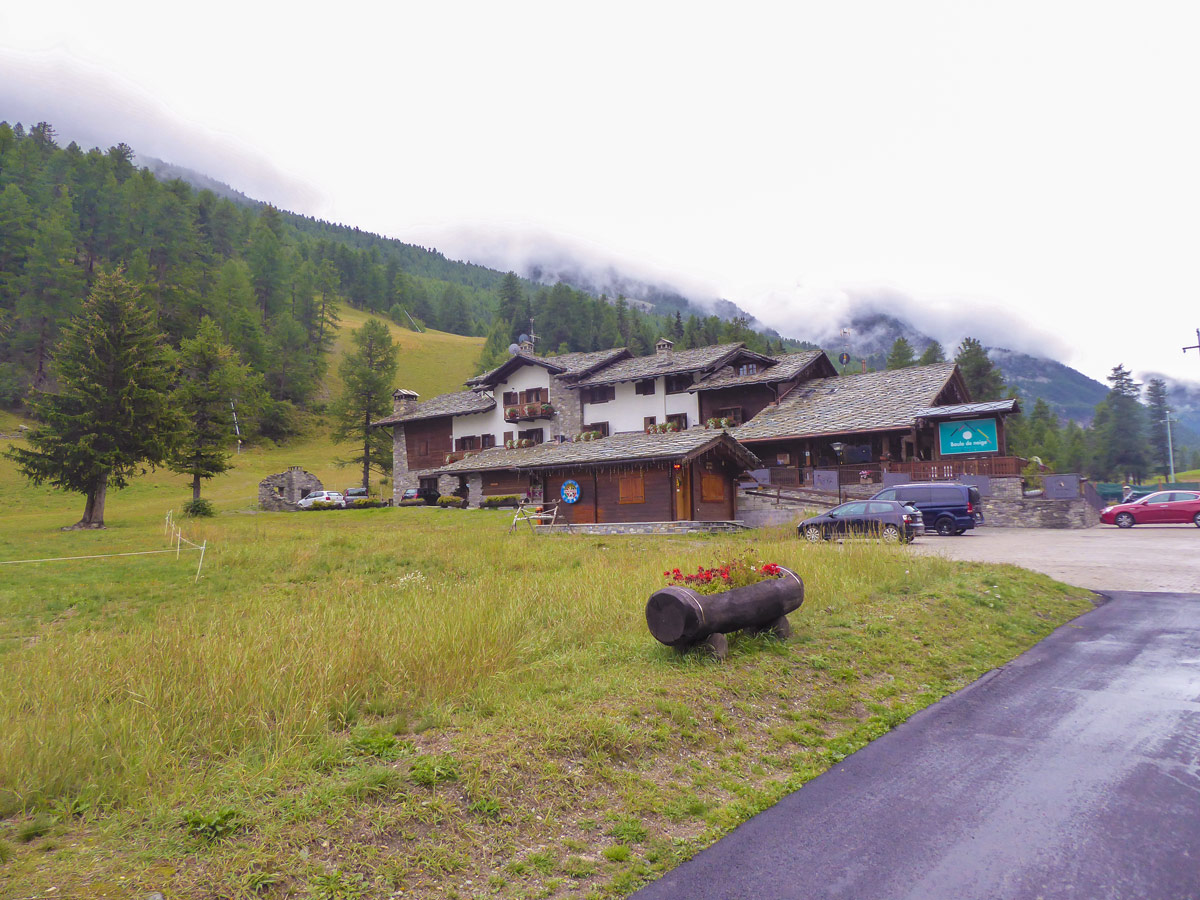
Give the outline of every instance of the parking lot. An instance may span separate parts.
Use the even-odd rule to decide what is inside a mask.
[[[1140,526],[1124,530],[1109,526],[1075,530],[982,527],[957,537],[940,537],[932,533],[920,538],[912,545],[914,552],[943,555],[956,560],[1010,563],[1044,573],[1066,583],[1096,590],[1200,592],[1200,528],[1190,525],[1164,525],[1160,526]]]

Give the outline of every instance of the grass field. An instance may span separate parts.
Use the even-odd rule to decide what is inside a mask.
[[[354,478],[331,462],[338,452],[318,431],[286,448],[250,448],[204,492],[219,509],[217,518],[183,522],[187,538],[208,547],[198,584],[195,551],[0,567],[0,897],[136,897],[160,890],[167,898],[612,897],[625,895],[923,707],[1018,653],[1090,605],[1086,594],[1012,567],[963,565],[867,544],[809,546],[786,528],[719,537],[507,536],[508,513],[420,508],[268,515],[254,509],[257,481],[296,463],[337,489]],[[643,608],[666,568],[696,566],[750,551],[799,571],[809,591],[789,641],[736,637],[725,662],[675,654],[650,639]],[[0,561],[164,549],[163,516],[190,496],[187,478],[157,471],[110,495],[105,532],[61,532],[82,510],[83,498],[31,487],[0,459]],[[428,396],[454,388],[470,373],[479,340],[396,331],[405,345],[400,383]],[[5,415],[0,433],[15,434],[19,420]]]
[[[157,889],[169,897],[468,897],[622,896],[937,698],[1007,660],[1091,604],[1083,594],[1010,566],[962,566],[874,545],[808,546],[786,529],[712,538],[506,535],[507,513],[420,508],[267,515],[251,508],[258,478],[296,462],[338,482],[330,445],[315,439],[290,448],[243,453],[235,470],[207,488],[221,515],[184,524],[188,538],[209,544],[202,579],[194,585],[195,553],[0,567],[0,884],[0,896],[131,896]],[[699,565],[749,549],[801,572],[809,589],[791,640],[736,639],[724,664],[676,655],[651,640],[642,611],[666,567]],[[8,462],[0,462],[0,560],[161,549],[163,515],[187,497],[186,479],[158,472],[111,496],[106,532],[58,532],[78,517],[82,499],[24,486]]]

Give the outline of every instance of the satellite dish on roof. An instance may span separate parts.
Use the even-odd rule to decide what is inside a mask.
[[[530,341],[529,335],[523,333],[519,335],[518,342],[523,343]]]
[[[515,343],[511,343],[508,348],[510,355],[515,355],[520,349],[519,344]]]

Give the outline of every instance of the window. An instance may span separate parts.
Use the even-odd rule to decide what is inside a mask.
[[[790,452],[781,452],[776,454],[776,464],[780,466],[786,466],[791,464],[791,456]]]
[[[723,502],[725,498],[725,480],[720,474],[712,473],[703,473],[701,477],[701,502]]]
[[[656,392],[656,380],[652,378],[639,380],[635,382],[635,394],[640,395],[654,395]]]
[[[758,370],[758,363],[744,363],[738,367],[737,373],[739,376],[743,376],[757,374]]]
[[[584,402],[595,404],[608,402],[615,399],[615,387],[612,385],[603,385],[592,388],[588,390],[584,398]]]
[[[656,416],[649,416],[644,418],[643,423],[643,427],[644,429],[648,428],[657,424]]]
[[[731,420],[735,426],[742,423],[742,407],[730,407],[728,408],[718,409],[714,411],[716,418],[727,418]]]
[[[544,438],[543,433],[543,429],[537,428],[518,432],[518,439],[522,440],[526,439],[530,440],[535,444],[539,444],[543,442]]]
[[[609,436],[610,432],[608,422],[601,422],[583,426],[583,432],[598,431],[605,437]]]
[[[684,374],[680,375],[673,375],[667,376],[665,380],[666,390],[668,394],[685,392],[691,386],[693,382],[691,374]]]
[[[506,445],[510,441],[514,440],[514,432],[510,431],[503,432],[503,440]]]
[[[666,419],[668,423],[672,423],[676,425],[681,432],[688,428],[687,417],[687,413],[679,413],[677,414],[671,414],[667,415]]]
[[[494,447],[496,443],[494,434],[489,433],[481,436],[481,449],[488,449]]]
[[[455,451],[467,451],[479,449],[480,438],[477,436],[465,436],[455,440]]]
[[[621,476],[619,480],[619,504],[645,503],[644,474]]]
[[[506,407],[516,406],[520,403],[518,393],[514,391],[503,392],[502,405]]]
[[[544,388],[532,388],[520,393],[520,404],[547,402],[548,398],[548,391]]]

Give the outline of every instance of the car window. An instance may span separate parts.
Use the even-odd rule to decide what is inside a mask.
[[[886,514],[895,512],[895,507],[890,503],[876,501],[868,503],[867,514]]]
[[[1175,497],[1177,501],[1191,502],[1200,499],[1200,494],[1193,492],[1176,492]]]
[[[863,502],[849,503],[839,508],[839,515],[861,515],[865,514],[867,504]]]
[[[968,495],[970,502],[976,505],[981,505],[981,494],[978,488],[973,486],[968,486]]]
[[[964,504],[963,494],[959,489],[951,487],[936,487],[931,489],[931,501],[939,505],[947,505],[951,506]]]
[[[874,499],[879,500],[896,500],[896,489],[889,489],[880,492]]]
[[[907,502],[916,503],[928,503],[931,499],[930,488],[904,488],[897,490],[897,499]]]
[[[1171,498],[1171,493],[1167,492],[1162,492],[1158,493],[1152,494],[1145,498],[1145,502],[1148,504],[1158,504],[1168,502]]]

